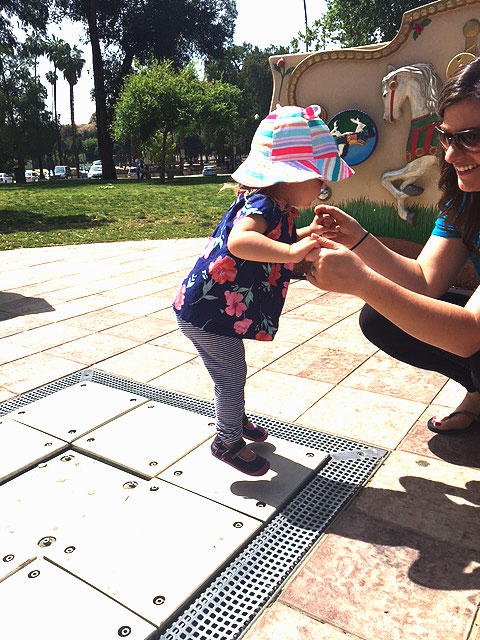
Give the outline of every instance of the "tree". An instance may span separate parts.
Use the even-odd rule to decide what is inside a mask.
[[[41,156],[51,151],[52,122],[49,115],[45,108],[45,103],[47,95],[46,89],[31,74],[28,67],[28,60],[22,57],[22,50],[20,46],[9,50],[5,49],[0,57],[0,146],[10,150],[11,161],[15,161],[20,171],[24,175],[26,158],[38,158],[41,166]]]
[[[87,29],[92,48],[97,130],[104,177],[115,178],[115,169],[113,163],[113,144],[109,129],[113,113],[113,107],[120,92],[123,81],[131,70],[135,56],[142,63],[146,63],[152,56],[158,59],[172,59],[178,67],[188,62],[193,54],[208,55],[220,55],[223,48],[232,38],[236,15],[235,0],[56,0],[57,15],[83,22]],[[115,55],[104,54],[109,49],[115,51]]]
[[[52,83],[53,87],[54,115],[54,120],[56,128],[57,147],[60,165],[64,164],[61,141],[59,126],[59,122],[57,110],[57,81],[58,77],[56,71],[61,67],[70,47],[66,42],[53,36],[49,40],[47,44],[46,51],[47,56],[53,64],[53,72],[48,74],[47,80]]]
[[[11,48],[17,44],[17,40],[11,27],[16,21],[26,27],[31,27],[35,32],[45,33],[49,16],[50,0],[0,0],[0,45]]]
[[[385,2],[385,0],[327,0],[327,10],[321,26],[322,34],[321,39],[323,43],[330,42],[338,42],[343,47],[360,46],[393,40],[400,26],[403,13],[424,4],[425,0],[399,0],[395,2]]]
[[[74,113],[74,87],[80,77],[85,61],[81,56],[83,52],[74,45],[72,49],[68,45],[68,50],[61,62],[61,70],[69,85],[70,91],[70,108],[72,132],[72,144],[76,170],[78,179],[80,176],[78,142]]]

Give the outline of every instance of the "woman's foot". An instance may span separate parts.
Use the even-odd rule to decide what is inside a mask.
[[[256,476],[264,475],[269,470],[270,464],[268,460],[256,454],[247,447],[245,441],[242,439],[228,445],[221,440],[217,435],[211,445],[211,451],[213,456],[226,463],[240,471],[249,475]]]
[[[464,399],[454,412],[442,418],[433,417],[429,419],[427,425],[430,430],[436,433],[453,432],[461,432],[480,425],[480,392],[467,392]]]

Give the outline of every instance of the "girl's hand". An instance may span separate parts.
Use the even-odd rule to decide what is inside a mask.
[[[307,272],[307,280],[316,287],[329,291],[354,294],[360,297],[364,286],[368,283],[369,269],[357,255],[344,247],[344,246],[322,236],[317,242],[318,247],[312,250],[304,259],[311,264]]]
[[[323,230],[319,235],[333,240],[349,248],[356,244],[367,231],[352,217],[340,209],[329,205],[323,204],[315,207],[315,217],[312,223],[320,226]]]
[[[295,243],[289,246],[289,253],[291,262],[296,263],[300,262],[311,252],[316,248],[319,248],[320,245],[318,244],[320,237],[315,234],[310,235],[312,236],[306,237]]]

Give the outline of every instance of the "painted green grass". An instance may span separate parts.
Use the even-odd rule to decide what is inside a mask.
[[[0,250],[27,247],[150,239],[164,239],[209,236],[235,196],[232,190],[219,191],[227,179],[220,177],[207,178],[177,178],[172,182],[162,185],[158,180],[103,182],[78,182],[72,181],[39,183],[23,185],[3,185],[0,189]]]
[[[377,237],[394,238],[412,241],[423,245],[430,236],[436,218],[439,210],[433,207],[411,206],[411,210],[416,212],[417,216],[416,225],[412,226],[400,219],[395,208],[387,203],[377,203],[362,198],[338,204],[338,206],[360,222],[363,227]],[[299,227],[309,224],[313,217],[313,208],[300,211]]]

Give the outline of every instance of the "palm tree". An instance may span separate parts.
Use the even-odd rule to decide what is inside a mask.
[[[306,0],[303,0],[304,9],[305,21],[305,34],[306,52],[310,51],[309,50],[308,33],[308,26],[307,13]]]
[[[74,113],[74,86],[79,80],[85,61],[81,56],[83,52],[74,45],[73,48],[68,47],[68,52],[59,63],[59,67],[70,87],[70,108],[74,156],[77,175],[78,179],[80,176],[78,149],[78,141]]]
[[[48,41],[46,55],[53,64],[54,68],[53,73],[50,77],[49,82],[53,83],[54,105],[54,117],[56,130],[57,146],[60,164],[63,165],[63,156],[62,152],[60,134],[57,110],[57,102],[56,83],[58,78],[56,72],[70,48],[66,42],[54,36]]]
[[[24,43],[24,50],[27,55],[33,59],[34,69],[34,73],[35,83],[37,80],[37,70],[38,58],[46,53],[47,44],[44,38],[43,38],[37,34],[32,33],[27,36]]]

